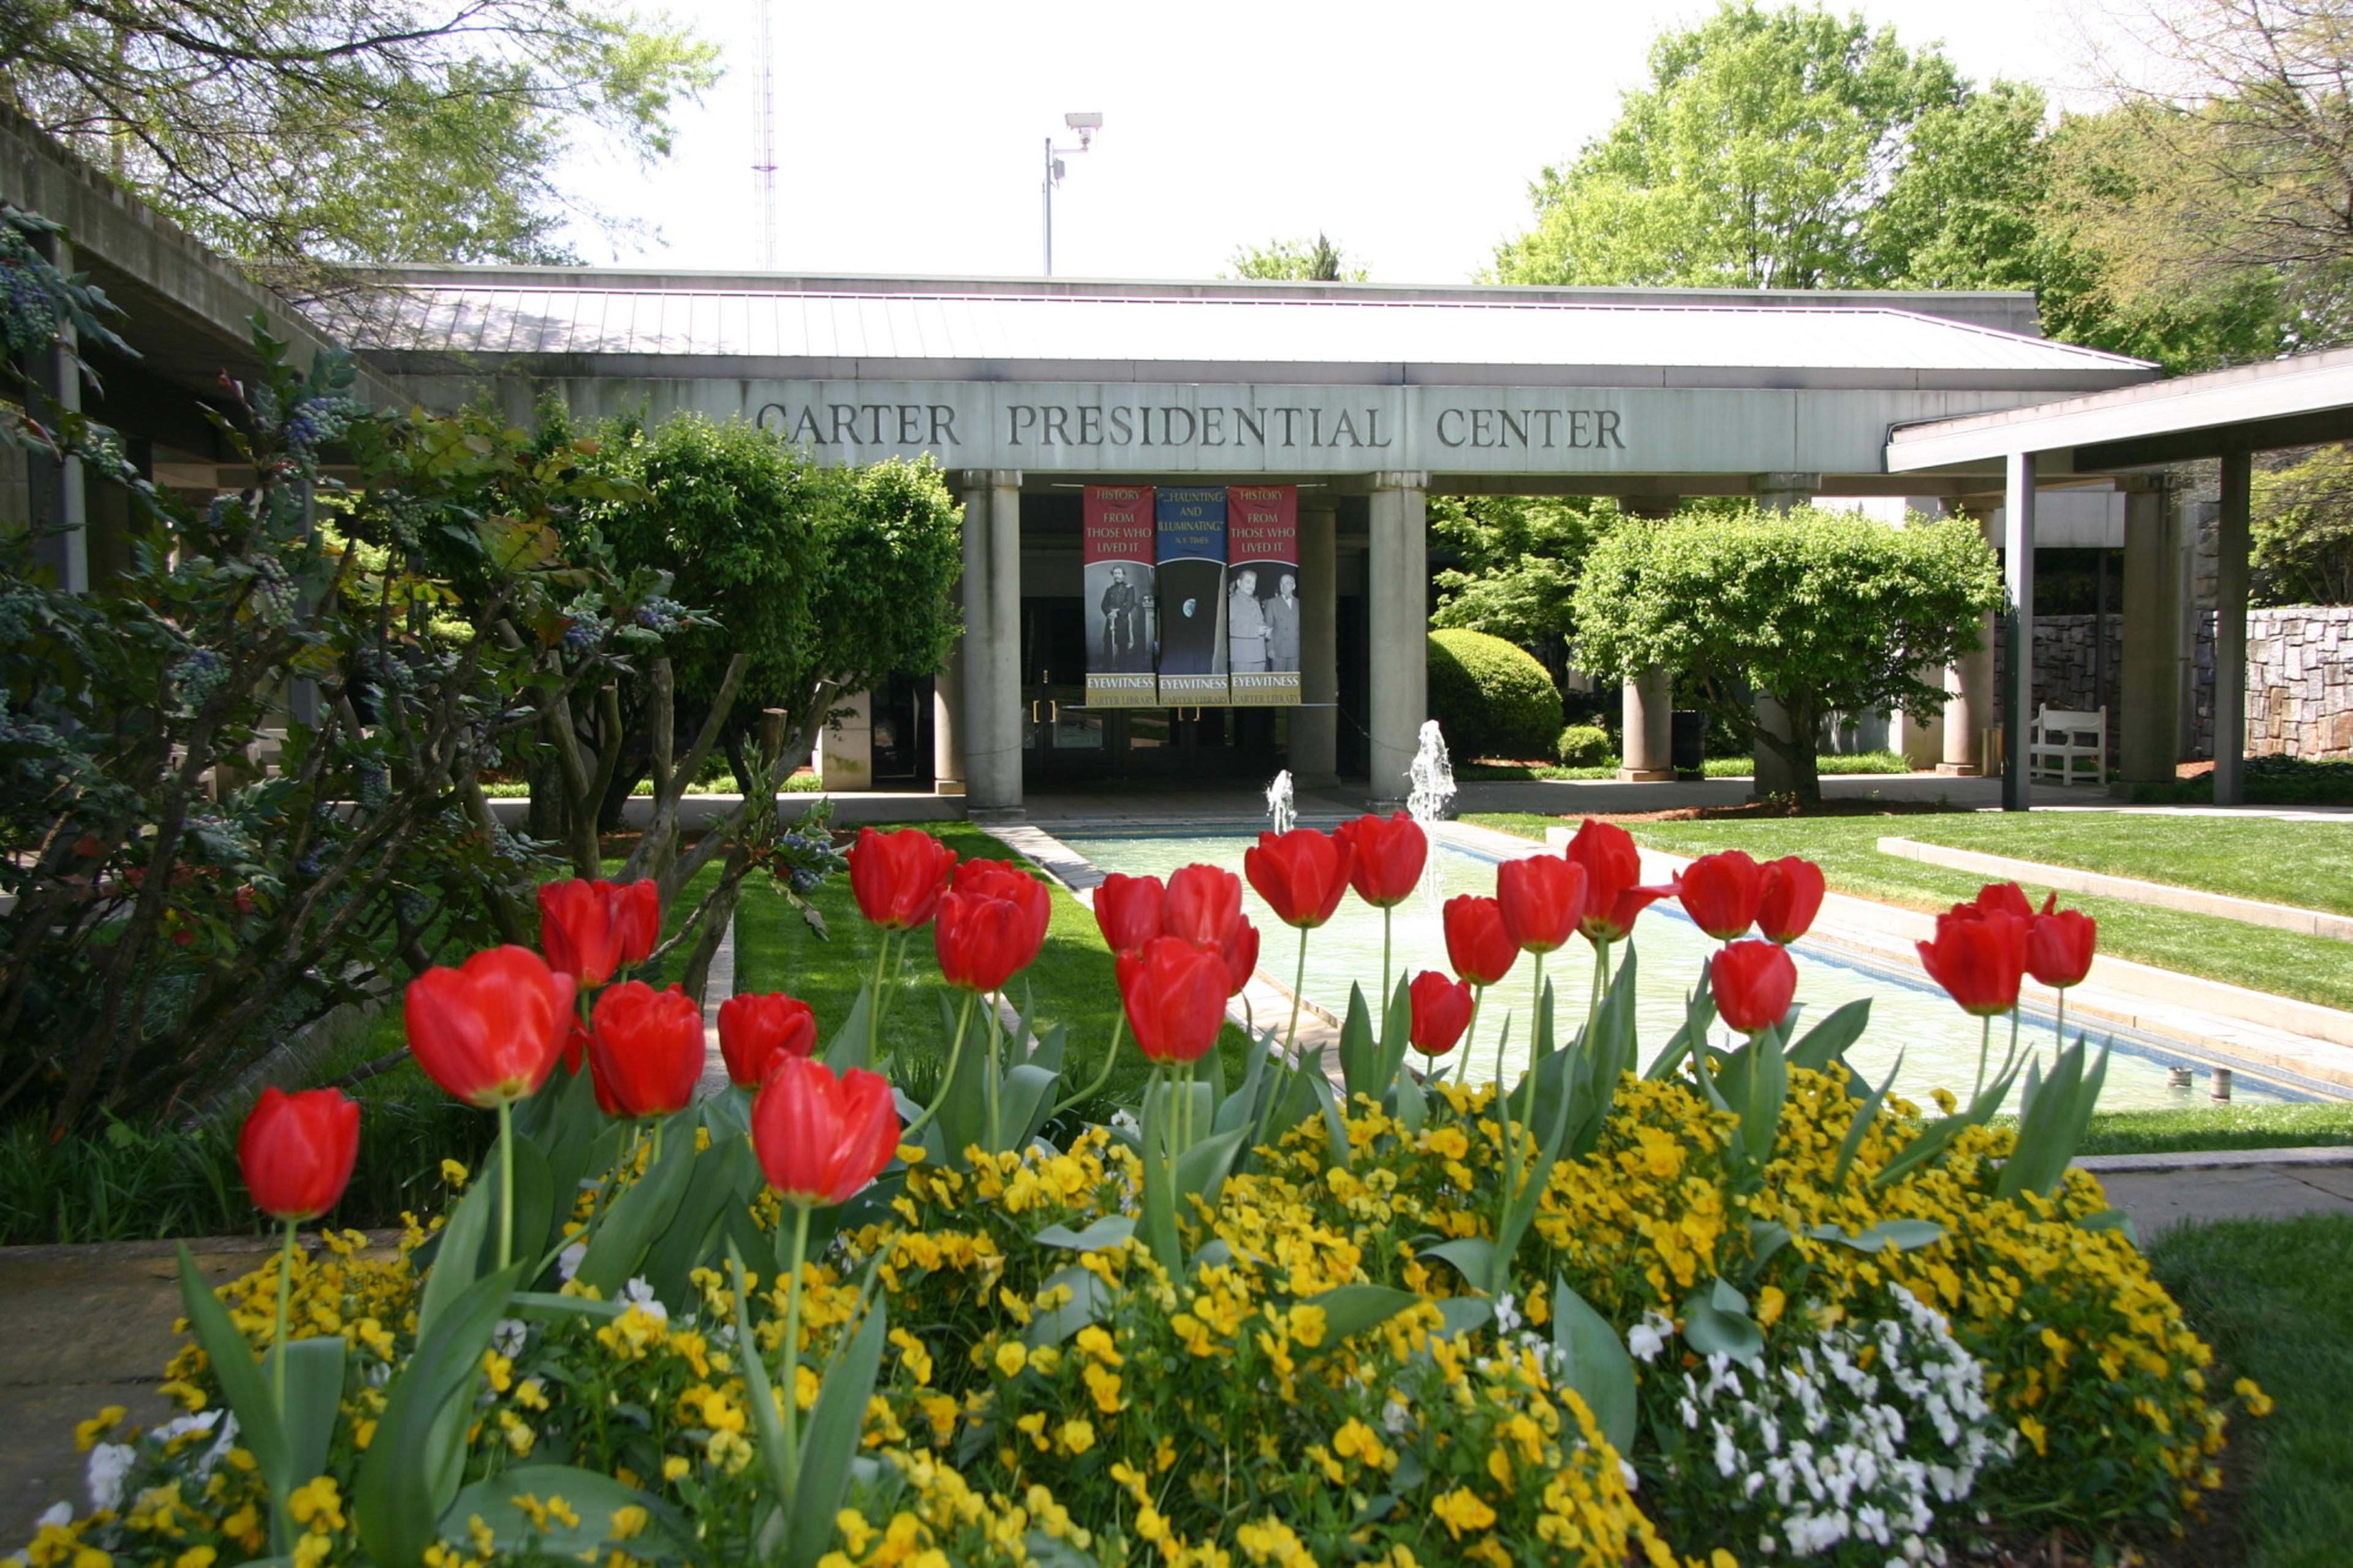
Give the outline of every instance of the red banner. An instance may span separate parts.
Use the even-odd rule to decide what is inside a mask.
[[[1089,645],[1086,701],[1090,707],[1150,707],[1158,704],[1155,670],[1155,493],[1153,488],[1090,486],[1082,491],[1082,564]]]
[[[1232,584],[1229,626],[1231,701],[1236,705],[1295,705],[1301,700],[1299,561],[1296,488],[1292,486],[1229,486],[1228,490],[1229,577]]]

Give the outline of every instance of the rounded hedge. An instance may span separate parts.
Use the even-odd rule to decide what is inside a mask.
[[[1516,760],[1548,757],[1564,721],[1561,698],[1546,668],[1525,650],[1500,637],[1467,629],[1451,628],[1430,634],[1428,694],[1430,713],[1440,721],[1452,756],[1464,761],[1487,756]]]
[[[1572,724],[1560,731],[1554,753],[1561,764],[1571,767],[1603,767],[1614,765],[1619,761],[1619,750],[1607,730],[1599,725]]]

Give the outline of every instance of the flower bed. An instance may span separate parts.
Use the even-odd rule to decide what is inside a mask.
[[[2208,1358],[2089,1177],[2066,1166],[2100,1070],[2080,1044],[2049,1062],[2015,1131],[1986,1125],[2021,1063],[1935,1116],[1855,1082],[1838,1058],[1862,1023],[1844,1011],[1799,1033],[1768,954],[1715,963],[1685,1031],[1641,1063],[1621,967],[1558,1040],[1540,1007],[1535,1070],[1509,1090],[1464,1081],[1478,1027],[1436,986],[1398,981],[1380,1021],[1359,1005],[1343,1033],[1344,1094],[1260,1044],[1240,1083],[1223,1082],[1211,1052],[1236,916],[1208,873],[1162,897],[1125,885],[1103,902],[1136,1036],[1163,1065],[1134,1121],[1040,1140],[1059,1095],[1059,1033],[997,1032],[989,1005],[944,1010],[953,1058],[939,1100],[894,1115],[865,1088],[866,1002],[814,1058],[804,1019],[776,1008],[773,1046],[739,1033],[728,1064],[760,1087],[679,1109],[628,1068],[636,1007],[599,1005],[586,1071],[513,1105],[513,1134],[452,1208],[380,1258],[343,1237],[189,1300],[198,1336],[170,1369],[185,1416],[144,1435],[90,1424],[95,1511],[46,1526],[31,1562],[84,1565],[84,1552],[194,1568],[263,1556],[433,1565],[527,1560],[806,1563],[1690,1563],[1928,1561],[1991,1523],[2070,1524],[2105,1538],[2174,1525],[2211,1486],[2231,1404],[2203,1382]],[[1588,844],[1460,917],[1478,1008],[1498,1020],[1496,936],[1603,930],[1599,974],[1648,900]],[[1021,968],[1031,896],[958,867],[935,939],[971,997]],[[1378,829],[1253,854],[1252,880],[1305,934],[1364,856],[1409,857],[1402,834]],[[1795,934],[1810,920],[1805,876],[1716,865],[1691,890],[1711,923]],[[324,1201],[292,1144],[257,1152],[257,1194],[283,1213]],[[1974,1001],[2013,915],[1999,899],[1973,921]],[[653,1100],[638,1128],[597,1113],[593,1080],[611,1069],[616,1091]],[[872,908],[909,932],[935,912],[878,886]],[[1749,1037],[1711,1044],[1717,1001]],[[1395,862],[1357,883],[1386,898],[1401,876]],[[1431,1047],[1426,1075],[1401,1070],[1409,1042]],[[294,1354],[255,1362],[286,1326]],[[551,1060],[575,1015],[554,1009]]]

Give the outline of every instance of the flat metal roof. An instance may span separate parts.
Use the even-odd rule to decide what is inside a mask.
[[[2063,455],[2056,468],[2090,471],[2154,466],[2221,455],[2353,438],[2353,348],[2324,351],[2051,402],[1899,427],[1891,432],[1886,452],[1889,471],[1901,472],[1988,464],[2015,452]]]
[[[2042,339],[2008,324],[2033,321],[2031,296],[2016,294],[1521,289],[1004,279],[778,278],[543,268],[371,268],[348,288],[306,307],[328,331],[387,368],[430,374],[433,360],[591,362],[603,373],[696,376],[755,373],[804,379],[1185,381],[1591,385],[1872,386],[2069,391],[2107,387],[2155,374],[2145,362]]]

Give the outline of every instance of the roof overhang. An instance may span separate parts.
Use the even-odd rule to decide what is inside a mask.
[[[2151,468],[2221,456],[2353,439],[2353,349],[2337,349],[2006,410],[1896,427],[1886,444],[1889,472],[1957,472],[1992,469],[2013,453],[2035,453],[2040,475],[2098,473]]]

